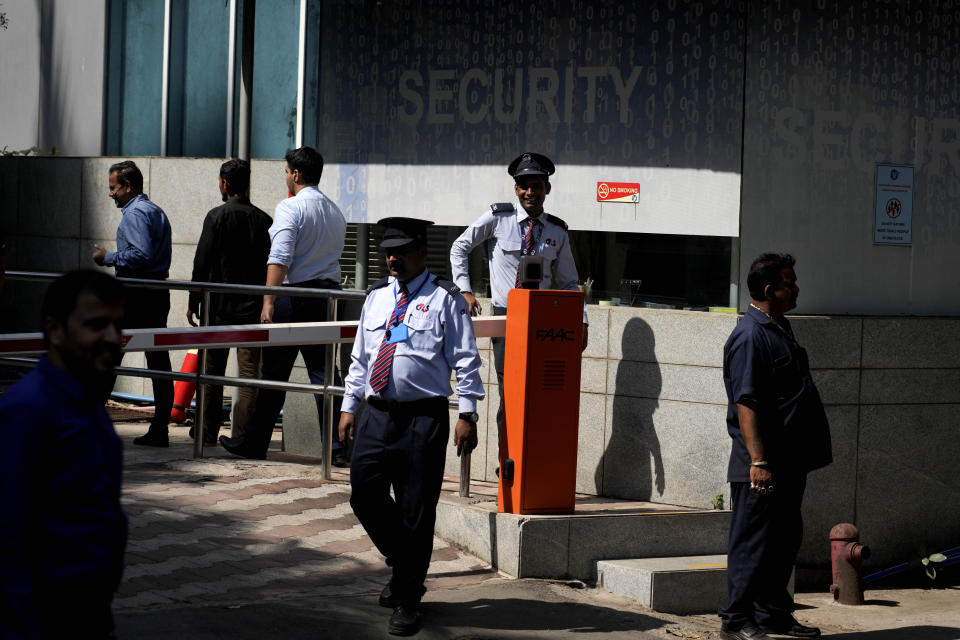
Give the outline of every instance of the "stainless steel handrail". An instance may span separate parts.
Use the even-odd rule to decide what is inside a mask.
[[[328,297],[342,299],[364,300],[366,296],[364,292],[335,289],[322,289],[281,286],[249,285],[171,280],[160,280],[118,277],[119,282],[147,288],[198,291],[208,290],[214,292],[283,295],[289,295],[295,291],[297,296],[318,297]],[[27,271],[7,270],[6,278],[13,280],[38,281],[53,280],[63,275],[62,273],[33,272]]]
[[[201,326],[209,326],[210,293],[261,294],[284,296],[319,297],[332,299],[327,311],[327,320],[335,319],[338,300],[363,300],[367,295],[363,292],[345,291],[338,289],[322,289],[285,286],[272,286],[132,278],[120,277],[116,279],[126,285],[142,288],[195,291],[200,292],[203,298]],[[324,383],[323,387],[310,385],[309,391],[316,394],[319,389],[323,396],[323,410],[321,415],[324,419],[321,423],[323,448],[321,459],[322,476],[326,479],[331,478],[331,470],[333,423],[333,394],[331,382],[334,378],[334,350],[331,344],[324,369]],[[205,377],[206,361],[206,349],[198,349],[198,361],[197,372],[184,378],[169,376],[164,372],[156,372],[163,375],[137,377],[152,377],[177,380],[185,379],[196,382],[197,388],[197,426],[194,430],[194,441],[193,454],[195,458],[203,458],[202,423],[206,401],[203,383],[209,379]],[[13,270],[5,272],[8,280],[47,281],[60,277],[62,273],[52,273]],[[262,388],[276,388],[257,384],[240,384],[241,378],[231,379],[230,386],[254,386]],[[117,369],[125,375],[134,375],[129,367],[121,367]],[[145,369],[132,369],[136,371],[150,371]],[[295,389],[300,392],[308,389]]]

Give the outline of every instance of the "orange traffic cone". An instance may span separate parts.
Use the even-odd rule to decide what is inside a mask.
[[[195,382],[180,381],[176,381],[174,387],[174,399],[171,411],[171,421],[177,423],[183,423],[186,419],[186,412],[189,407],[194,395],[196,388]],[[197,373],[198,353],[196,349],[191,349],[186,353],[180,373]]]

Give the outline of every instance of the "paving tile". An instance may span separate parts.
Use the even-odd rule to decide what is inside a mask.
[[[350,593],[376,595],[391,572],[349,508],[348,473],[336,471],[340,484],[322,481],[315,466],[300,464],[281,454],[262,464],[227,457],[204,460],[177,459],[172,450],[156,453],[167,456],[166,461],[139,461],[125,466],[123,505],[130,520],[126,576],[114,602],[117,610],[172,606],[188,602],[244,604],[307,594],[324,597]],[[438,541],[429,580],[451,586],[494,578],[498,575],[474,558]],[[496,491],[496,485],[475,484],[475,492]],[[445,484],[453,491],[458,490],[457,478],[447,478]],[[141,430],[143,425],[131,425],[132,433]]]

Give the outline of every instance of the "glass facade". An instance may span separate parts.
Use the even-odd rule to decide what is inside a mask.
[[[234,148],[227,149],[227,112],[230,12],[230,1],[192,0],[171,0],[168,76],[166,155],[189,157],[222,157],[236,154],[236,112],[240,93],[240,45],[242,37],[243,0],[237,0],[237,28],[234,78],[234,104],[232,121]],[[110,0],[108,11],[108,63],[104,154],[119,156],[161,156],[164,46],[164,0]],[[251,126],[251,158],[282,158],[287,150],[296,146],[297,84],[300,0],[274,0],[257,3],[254,21],[254,73]]]
[[[193,157],[220,157],[225,151],[229,18],[229,3],[198,0],[173,0],[171,7],[170,83],[167,146],[167,155]]]
[[[109,3],[108,21],[107,90],[104,135],[104,154],[114,156],[159,155],[161,150],[161,108],[163,61],[164,3],[156,0],[115,0]]]

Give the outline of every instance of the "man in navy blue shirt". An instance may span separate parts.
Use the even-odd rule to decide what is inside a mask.
[[[98,265],[115,267],[117,277],[162,280],[167,278],[171,260],[171,228],[166,213],[143,193],[143,175],[133,161],[124,161],[113,165],[109,169],[109,195],[122,211],[122,218],[117,230],[117,251],[109,252],[96,244],[93,259]],[[130,286],[126,295],[126,327],[131,328],[149,328],[166,327],[170,304],[169,290]],[[173,401],[174,386],[172,380],[154,379],[152,383],[154,393],[155,415],[146,434],[135,439],[133,444],[162,447],[168,447],[168,429]],[[155,351],[145,353],[147,368],[164,371],[172,370],[168,351]]]
[[[728,471],[733,507],[728,553],[728,602],[718,611],[722,620],[721,637],[727,640],[767,640],[766,632],[803,638],[820,638],[820,629],[803,625],[793,617],[794,603],[788,585],[803,533],[801,506],[808,472],[823,467],[832,461],[829,427],[820,397],[812,380],[805,350],[799,345],[784,314],[795,308],[799,290],[792,255],[764,254],[752,262],[747,281],[752,300],[749,309],[733,331],[724,348],[724,381],[729,401],[727,423],[732,445]]]
[[[0,399],[0,495],[4,496],[0,517],[0,637],[5,639],[36,638],[108,638],[113,631],[111,601],[122,574],[128,522],[120,504],[122,445],[103,406],[121,356],[121,331],[123,324],[123,288],[110,276],[96,271],[78,271],[63,276],[50,286],[43,301],[42,316],[47,355]]]

